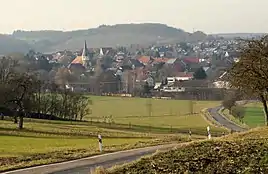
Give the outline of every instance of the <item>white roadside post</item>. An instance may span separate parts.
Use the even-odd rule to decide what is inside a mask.
[[[208,125],[207,127],[208,139],[211,139],[210,127]]]
[[[100,152],[102,152],[102,138],[100,134],[98,135],[99,147]]]

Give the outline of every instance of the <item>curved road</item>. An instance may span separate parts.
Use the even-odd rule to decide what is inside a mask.
[[[241,127],[233,122],[229,120],[220,114],[219,115],[219,111],[222,107],[223,106],[219,106],[214,108],[209,108],[208,111],[214,120],[218,122],[221,125],[233,131],[238,132],[246,131],[248,129]]]
[[[96,167],[101,166],[105,168],[109,168],[115,165],[118,165],[130,162],[138,159],[145,155],[150,155],[154,153],[158,150],[165,150],[170,149],[177,146],[174,144],[168,144],[170,145],[165,145],[143,148],[130,150],[119,152],[112,153],[101,155],[91,157],[72,161],[55,164],[41,166],[18,170],[14,171],[4,173],[6,174],[90,174],[88,173],[96,168]],[[246,129],[239,126],[227,119],[218,112],[221,108],[221,106],[217,107],[208,109],[208,111],[214,120],[216,120],[218,123],[227,128],[237,132],[245,131]],[[185,142],[181,144],[186,144]]]
[[[168,144],[166,145],[162,145],[150,147],[135,149],[118,152],[111,153],[100,155],[95,156],[81,159],[65,162],[53,164],[34,167],[23,169],[2,173],[3,174],[89,174],[89,172],[93,170],[99,166],[101,166],[105,168],[109,168],[115,165],[118,165],[134,161],[146,155],[150,155],[154,153],[158,150],[166,150],[171,149],[177,146],[179,144]],[[183,143],[186,144],[188,143]]]

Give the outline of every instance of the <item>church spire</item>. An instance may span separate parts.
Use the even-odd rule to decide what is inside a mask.
[[[103,50],[104,49],[100,48],[100,52],[99,55],[100,57],[104,56]]]
[[[84,46],[82,54],[82,57],[85,58],[87,57],[88,59],[88,52],[86,40],[85,39]]]
[[[83,50],[82,55],[82,59],[83,65],[86,69],[87,68],[90,66],[89,51],[88,52],[86,41],[85,41]]]

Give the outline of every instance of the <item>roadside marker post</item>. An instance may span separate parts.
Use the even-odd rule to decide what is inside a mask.
[[[189,137],[191,140],[191,133],[192,135],[191,129],[189,129]]]
[[[98,135],[99,147],[100,152],[102,152],[102,138],[100,134]]]
[[[208,125],[207,127],[208,139],[211,139],[210,127]]]

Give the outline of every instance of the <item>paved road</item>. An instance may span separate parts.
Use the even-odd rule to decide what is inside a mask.
[[[112,167],[116,165],[120,165],[134,161],[139,159],[144,156],[149,155],[150,155],[156,152],[156,150],[152,150],[150,151],[141,153],[125,157],[121,158],[114,159],[112,160],[108,160],[104,162],[97,163],[89,165],[87,165],[75,168],[69,169],[63,171],[53,172],[48,174],[89,174],[90,171],[95,171],[93,170],[100,166],[104,168],[108,168]]]
[[[208,109],[208,111],[211,115],[214,120],[215,120],[220,124],[225,127],[236,132],[240,132],[248,130],[244,128],[243,128],[238,125],[227,119],[218,112],[222,107],[220,106],[217,107]]]
[[[115,165],[123,164],[129,162],[133,161],[142,157],[146,155],[150,155],[154,153],[158,150],[167,150],[175,147],[179,144],[170,144],[166,145],[162,145],[150,147],[135,149],[124,151],[100,155],[82,159],[66,162],[55,164],[46,165],[34,167],[12,171],[4,173],[2,174],[89,174],[89,172],[99,166],[103,166],[105,168],[109,168]]]

